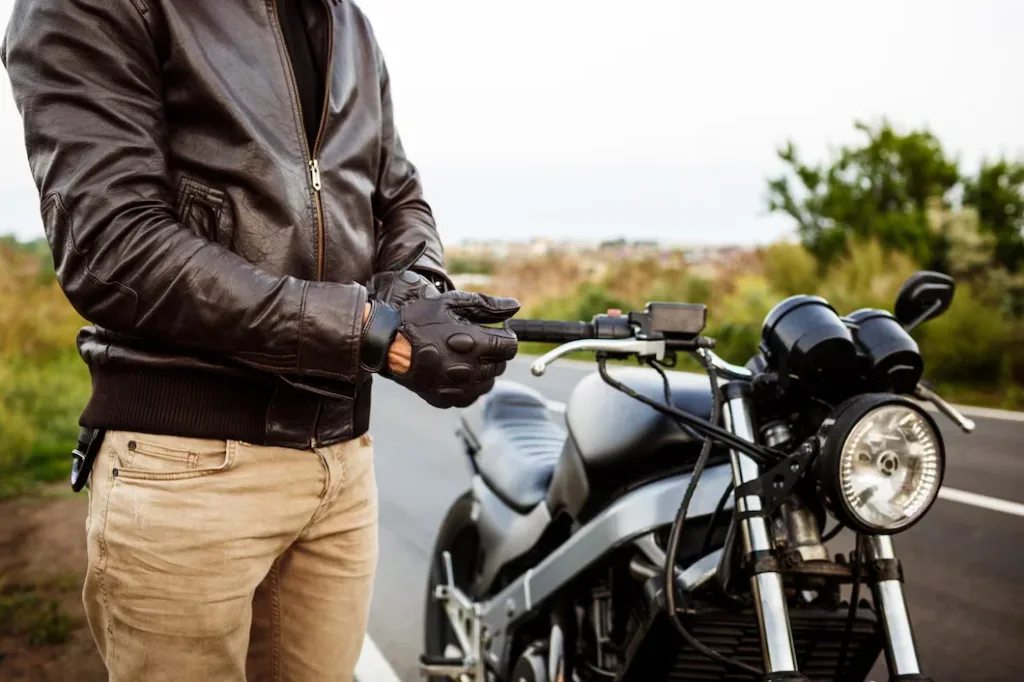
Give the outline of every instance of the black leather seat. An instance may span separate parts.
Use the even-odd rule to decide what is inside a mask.
[[[483,400],[483,424],[479,439],[480,447],[476,459],[481,476],[497,495],[519,512],[526,513],[545,499],[554,469],[560,457],[566,437],[566,431],[553,421],[544,399],[537,391],[516,382],[499,381]]]

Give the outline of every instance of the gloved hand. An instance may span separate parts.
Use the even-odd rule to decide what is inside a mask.
[[[422,298],[433,298],[440,294],[438,287],[431,281],[422,275],[410,269],[424,254],[427,247],[426,242],[421,242],[388,271],[377,273],[365,284],[369,298],[400,307],[409,302]]]
[[[435,298],[441,293],[433,283],[421,275],[411,270],[389,271],[376,274],[367,282],[366,287],[369,298],[400,307],[412,301],[422,298]]]
[[[438,408],[467,407],[493,387],[495,379],[505,371],[507,361],[515,356],[518,346],[515,334],[507,329],[480,326],[504,321],[515,315],[520,306],[515,299],[493,297],[469,292],[454,291],[410,302],[400,308],[374,299],[363,333],[362,363],[365,370],[375,371],[416,393],[428,403]],[[399,333],[407,340],[411,349],[410,369],[400,374],[387,367],[387,350]]]

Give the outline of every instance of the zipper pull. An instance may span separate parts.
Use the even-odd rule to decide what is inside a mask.
[[[319,165],[317,159],[312,159],[309,164],[310,173],[314,190],[318,192],[322,189]]]

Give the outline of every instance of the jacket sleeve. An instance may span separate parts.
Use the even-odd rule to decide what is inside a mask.
[[[453,288],[444,268],[444,252],[430,207],[425,201],[418,171],[406,156],[394,120],[389,76],[385,62],[379,48],[375,48],[380,79],[380,91],[382,111],[382,135],[380,167],[373,199],[374,216],[380,223],[381,237],[378,248],[378,270],[385,271],[422,243],[426,243],[426,252],[411,268],[435,279],[441,279],[449,288]]]
[[[0,52],[23,121],[28,159],[40,195],[43,224],[53,254],[58,280],[70,302],[84,318],[105,328],[186,349],[228,357],[274,373],[355,381],[358,370],[358,349],[366,292],[362,285],[314,282],[269,274],[224,247],[196,236],[176,219],[171,196],[159,58],[147,19],[154,15],[137,0],[17,0]]]

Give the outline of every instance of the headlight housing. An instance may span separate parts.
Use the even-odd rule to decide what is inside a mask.
[[[843,403],[820,428],[821,449],[816,466],[819,488],[830,511],[847,527],[866,534],[892,534],[904,531],[922,518],[936,499],[944,475],[945,455],[941,434],[933,419],[921,408],[907,399],[890,394],[868,394],[855,397]]]

